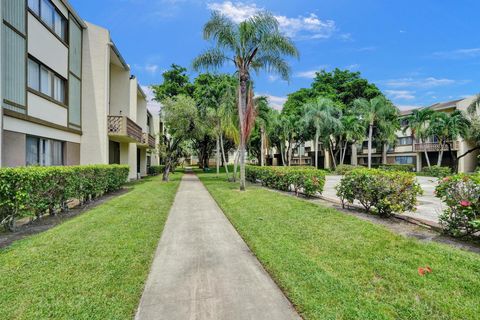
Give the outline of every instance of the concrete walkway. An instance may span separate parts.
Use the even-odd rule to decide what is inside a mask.
[[[135,319],[166,319],[170,320],[181,319],[216,319],[220,320],[255,319],[261,320],[268,319],[300,319],[289,302],[252,254],[244,242],[226,218],[206,189],[195,175],[184,175],[160,241],[155,257]]]
[[[416,212],[405,212],[403,215],[434,225],[438,225],[439,215],[444,211],[444,206],[441,200],[435,197],[434,192],[438,179],[430,177],[424,177],[418,176],[417,180],[424,192],[423,196],[418,197],[418,204]],[[329,175],[326,178],[325,188],[323,194],[322,194],[326,200],[330,199],[334,201],[340,201],[336,194],[335,186],[337,186],[343,176]]]

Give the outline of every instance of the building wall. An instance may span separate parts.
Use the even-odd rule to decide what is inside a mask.
[[[80,151],[81,157],[80,161],[82,165],[91,164],[108,164],[108,152],[107,116],[109,111],[110,71],[110,36],[108,30],[96,26],[92,24],[87,23],[88,29],[83,33],[82,76],[82,130],[83,132]]]
[[[26,134],[5,130],[3,134],[3,145],[6,152],[4,152],[2,162],[6,167],[12,167],[25,166],[26,162]]]
[[[109,115],[121,115],[128,116],[131,120],[136,121],[136,112],[130,101],[130,72],[114,64],[110,64],[110,94]]]
[[[66,142],[64,148],[64,157],[65,165],[70,166],[76,165],[80,165],[80,143]]]

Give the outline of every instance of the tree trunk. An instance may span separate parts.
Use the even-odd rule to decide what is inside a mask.
[[[287,156],[287,164],[289,168],[291,166],[292,154],[293,150],[292,148],[292,144],[290,141],[289,144],[287,151],[288,149]]]
[[[237,172],[239,160],[240,150],[240,148],[238,148],[235,154],[234,165],[233,182],[236,182],[237,178]]]
[[[368,148],[368,168],[370,169],[372,165],[372,145],[373,129],[373,125],[374,124],[370,123],[369,127],[369,131]]]
[[[220,171],[220,139],[218,134],[216,137],[216,175],[218,178]]]
[[[162,180],[166,182],[170,181],[169,180],[169,177],[172,165],[170,160],[169,158],[166,162],[166,165],[164,169]]]
[[[318,143],[319,137],[319,133],[317,130],[315,137],[315,143],[314,147],[315,157],[315,166],[318,170]]]
[[[333,150],[334,148],[333,149],[333,144],[329,138],[330,146],[330,151],[332,158],[333,165],[333,169],[336,169],[337,165],[336,162],[336,158]]]
[[[423,145],[424,151],[425,156],[428,167],[429,168],[431,168],[431,165],[430,160],[428,155],[428,151],[427,151],[425,139],[421,139]]]
[[[443,158],[444,148],[444,144],[443,139],[440,145],[439,158],[438,156],[437,166],[439,166],[440,168]]]
[[[449,152],[450,155],[453,161],[453,172],[456,173],[457,173],[458,169],[458,160],[456,156],[454,156],[450,143],[447,143],[448,148]]]
[[[282,164],[282,166],[285,166],[284,151],[284,149],[281,142],[280,145],[280,152]]]
[[[387,156],[388,148],[388,144],[384,143],[386,144],[383,144],[382,157],[382,162],[383,164],[387,164]]]
[[[246,187],[245,174],[245,156],[246,138],[244,133],[245,129],[245,118],[247,107],[248,86],[249,76],[247,70],[240,70],[239,73],[240,84],[239,93],[238,111],[239,115],[240,141],[240,190],[244,192]]]
[[[221,151],[223,163],[224,165],[227,178],[228,181],[229,179],[229,175],[228,164],[226,160],[226,157],[224,149],[223,139],[223,135],[221,133],[220,135],[220,139]]]
[[[341,165],[345,164],[344,163],[345,158],[347,150],[348,144],[348,140],[347,142],[346,140],[345,145],[341,161]]]
[[[261,132],[261,149],[260,156],[261,154],[260,164],[263,168],[264,165],[265,157],[264,150],[265,152],[264,138],[265,140],[264,134],[265,136],[265,130],[262,125],[260,130]]]

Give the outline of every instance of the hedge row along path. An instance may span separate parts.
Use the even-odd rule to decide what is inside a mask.
[[[151,270],[137,314],[136,319],[277,319],[301,319],[283,294],[250,251],[196,175],[189,174],[184,176],[167,221]]]

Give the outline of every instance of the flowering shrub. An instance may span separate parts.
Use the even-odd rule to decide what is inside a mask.
[[[461,174],[445,178],[441,180],[436,188],[436,196],[441,199],[447,206],[440,218],[440,222],[444,227],[446,232],[454,236],[470,235],[480,231],[480,173],[470,176]]]
[[[345,175],[346,173],[351,171],[359,167],[351,165],[347,165],[343,164],[345,165],[338,165],[335,170],[334,173],[338,175]]]
[[[246,180],[253,182],[260,182],[265,186],[275,189],[285,191],[293,190],[297,193],[302,192],[308,196],[313,196],[318,193],[322,193],[325,182],[325,172],[311,167],[270,167],[248,166],[246,168]]]
[[[15,226],[15,221],[19,218],[41,216],[47,213],[54,214],[58,211],[67,209],[67,200],[76,199],[82,202],[99,197],[105,193],[117,190],[125,183],[128,177],[129,167],[118,165],[93,165],[89,166],[53,167],[31,167],[9,168],[0,169],[0,226],[4,226],[11,231]]]
[[[415,166],[412,164],[383,164],[381,165],[380,165],[379,169],[390,171],[397,171],[414,172],[415,170]]]
[[[435,166],[428,167],[424,167],[420,173],[417,175],[426,176],[441,178],[448,176],[452,174],[452,171],[450,167],[443,167],[435,165]]]
[[[395,213],[401,213],[407,211],[416,211],[417,196],[422,194],[422,190],[420,186],[417,182],[413,173],[397,171],[388,171],[376,169],[371,169],[359,168],[346,174],[342,179],[337,187],[337,194],[342,201],[343,207],[346,204],[353,204],[356,199],[369,213],[373,209],[376,214],[383,216],[389,216]]]

